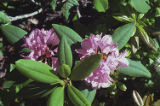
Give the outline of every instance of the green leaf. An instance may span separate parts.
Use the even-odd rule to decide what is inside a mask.
[[[106,12],[106,11],[108,8],[108,0],[94,0],[94,5],[95,9],[99,12]]]
[[[71,73],[70,79],[73,80],[81,80],[85,78],[91,74],[100,64],[101,58],[102,60],[102,55],[100,54],[95,54],[97,55],[93,55],[86,58],[82,60],[74,66],[74,67]]]
[[[137,11],[141,13],[147,13],[148,11],[151,7],[147,4],[145,0],[130,0],[130,5]]]
[[[0,11],[0,23],[4,24],[9,23],[10,23],[10,20],[8,16],[2,11]]]
[[[96,90],[91,90],[85,89],[81,91],[88,100],[91,104],[92,103],[94,99],[96,94]]]
[[[138,31],[139,35],[142,40],[148,47],[154,49],[152,50],[157,50],[157,47],[154,41],[155,40],[151,40],[153,39],[149,36],[148,35],[147,33],[142,26],[138,26]]]
[[[155,17],[160,17],[160,7],[157,7],[156,10]]]
[[[70,74],[71,73],[71,69],[68,65],[64,64],[63,64],[58,67],[58,71],[59,75],[63,78],[67,78]]]
[[[79,4],[77,0],[69,0],[63,5],[62,10],[66,20],[68,20],[68,18],[70,14],[70,9],[74,6],[80,5]]]
[[[9,88],[14,85],[15,81],[9,80],[5,80],[2,85],[2,88],[7,89],[5,88]]]
[[[3,44],[4,43],[0,42],[0,56],[2,59],[3,55]]]
[[[2,25],[0,28],[2,32],[6,38],[9,42],[9,43],[13,44],[17,42],[24,37],[25,34],[26,36],[27,32],[20,28],[12,25]]]
[[[59,63],[60,65],[65,64],[70,65],[68,66],[72,67],[72,52],[70,46],[67,42],[66,38],[64,37],[62,37],[58,48],[59,49],[58,52]]]
[[[25,59],[21,59],[15,62],[17,63],[15,64],[16,68],[20,72],[27,77],[39,82],[54,84],[57,83],[62,83],[62,79],[61,81],[55,74],[51,72],[53,70],[52,67],[51,67],[48,65],[41,62],[31,60]]]
[[[151,74],[147,68],[139,61],[134,61],[130,59],[128,59],[129,63],[129,66],[127,67],[119,67],[119,69],[117,71],[123,74],[130,75],[128,76],[141,77],[146,77],[150,78],[151,76]]]
[[[78,89],[71,85],[72,86],[68,86],[67,88],[67,92],[68,96],[72,103],[76,106],[91,106],[91,105],[87,99]]]
[[[57,0],[52,0],[50,4],[50,6],[51,6],[53,11],[55,11],[56,5]]]
[[[133,23],[129,23],[124,25],[120,27],[115,30],[112,36],[114,42],[118,43],[119,49],[123,48],[128,41],[129,41],[130,37],[131,37],[135,34],[136,28],[136,24],[134,21]]]
[[[32,82],[28,84],[25,86],[22,84],[17,85],[16,87],[23,88],[18,92],[18,96],[22,97],[23,96],[25,98],[42,98],[47,96],[52,93],[53,90],[53,86],[52,85],[43,83],[44,84],[36,82],[34,82],[36,81]]]
[[[135,20],[131,18],[127,17],[129,16],[124,15],[120,16],[114,16],[112,17],[121,22],[134,22]]]
[[[14,64],[10,64],[10,72],[14,70],[15,69],[15,65]]]
[[[56,24],[52,24],[53,27],[56,32],[61,39],[63,36],[67,38],[67,41],[69,45],[71,45],[75,43],[83,41],[82,40],[82,39],[79,34],[70,28],[65,26]]]
[[[55,87],[48,100],[47,105],[48,106],[63,106],[64,102],[64,87]]]

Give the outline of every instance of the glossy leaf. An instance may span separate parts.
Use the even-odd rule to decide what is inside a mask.
[[[137,36],[135,36],[131,38],[131,45],[133,54],[135,54],[138,50],[140,46],[139,45],[139,37]]]
[[[65,64],[70,65],[68,66],[72,67],[72,52],[69,44],[68,43],[66,38],[64,37],[62,37],[60,42],[59,46],[58,50],[59,48],[58,53],[59,63],[60,65]]]
[[[121,15],[123,16],[114,16],[112,17],[121,22],[134,22],[134,19],[130,18],[125,15]]]
[[[150,8],[151,8],[146,2],[146,0],[130,0],[130,5],[136,10],[141,13],[147,13]]]
[[[71,77],[70,75],[71,80],[81,80],[90,75],[100,64],[101,58],[102,60],[102,55],[100,54],[95,54],[97,55],[93,55],[86,58],[82,60],[74,66],[74,67],[71,73]]]
[[[54,73],[50,72],[53,71],[52,67],[51,67],[48,65],[41,62],[31,60],[25,59],[21,59],[15,62],[17,63],[15,65],[17,70],[27,77],[39,82],[54,84],[55,83],[62,83],[62,82]]]
[[[0,11],[0,23],[4,24],[9,23],[10,23],[10,19],[9,18],[4,12]]]
[[[67,92],[68,96],[72,103],[76,106],[91,106],[91,105],[87,99],[78,89],[71,85],[70,87],[70,84],[67,88]]]
[[[132,23],[126,24],[120,27],[115,30],[112,36],[114,42],[118,43],[119,49],[123,48],[128,41],[129,41],[130,37],[131,37],[135,34],[136,28],[136,23],[134,22]]]
[[[139,106],[144,106],[143,100],[142,99],[140,95],[137,91],[133,90],[133,91],[132,95],[135,103]]]
[[[134,61],[130,59],[128,59],[129,63],[129,66],[127,67],[119,67],[119,69],[117,71],[123,74],[136,77],[146,77],[150,78],[151,77],[151,73],[149,71],[142,63],[138,61]]]
[[[0,28],[4,36],[5,36],[9,43],[13,44],[17,42],[24,37],[25,34],[26,36],[27,32],[20,28],[12,25],[2,25]]]
[[[71,69],[68,65],[64,64],[63,64],[58,67],[58,71],[59,75],[63,78],[67,78],[70,74],[71,73]]]
[[[138,27],[138,31],[139,35],[142,40],[148,47],[154,49],[152,50],[157,50],[157,47],[154,41],[155,40],[151,40],[153,39],[149,36],[148,35],[146,31],[145,31],[143,27],[139,26]]]
[[[64,102],[64,88],[62,87],[55,87],[50,96],[47,103],[47,106],[63,106]]]
[[[108,8],[108,0],[94,0],[94,5],[95,9],[99,12],[106,12],[106,11]]]
[[[83,41],[82,40],[82,39],[79,34],[70,28],[62,25],[54,24],[53,23],[53,27],[56,32],[60,38],[65,37],[67,38],[67,41],[69,45],[71,45],[75,43]]]

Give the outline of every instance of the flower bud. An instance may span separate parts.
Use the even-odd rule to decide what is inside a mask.
[[[67,78],[71,73],[71,71],[70,67],[66,64],[63,64],[58,67],[58,71],[59,75],[63,78]]]

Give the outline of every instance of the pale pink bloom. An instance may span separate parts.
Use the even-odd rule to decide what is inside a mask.
[[[59,39],[54,30],[52,29],[48,30],[48,31],[43,29],[39,30],[41,29],[36,29],[32,31],[29,35],[30,36],[25,36],[24,41],[25,42],[23,46],[24,47],[26,47],[30,49],[31,51],[29,55],[28,56],[24,56],[24,58],[35,60],[41,61],[45,62],[45,63],[50,65],[56,70],[58,63],[58,59],[59,58],[55,57],[55,53],[57,53],[57,48],[55,48],[56,44],[57,46],[59,42]]]
[[[76,52],[80,55],[80,59],[82,59],[91,55],[98,53],[102,53],[103,57],[103,59],[102,59],[99,67],[91,73],[91,75],[86,78],[85,79],[86,82],[92,86],[92,88],[96,89],[99,88],[105,88],[111,85],[112,85],[113,80],[110,77],[110,71],[113,70],[117,70],[119,66],[126,67],[128,67],[129,63],[127,59],[125,57],[128,55],[126,51],[120,54],[119,53],[118,47],[117,44],[112,41],[112,37],[108,35],[106,35],[102,37],[102,33],[101,35],[90,35],[88,39],[84,39],[81,43],[81,49],[76,49]]]

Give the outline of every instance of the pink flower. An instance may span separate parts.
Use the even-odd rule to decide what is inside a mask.
[[[32,31],[28,37],[27,35],[24,39],[25,45],[24,43],[23,47],[26,47],[30,49],[31,51],[29,55],[28,56],[24,56],[24,58],[35,60],[41,61],[46,62],[44,63],[51,65],[56,71],[56,69],[58,65],[58,59],[59,58],[55,57],[55,53],[57,53],[57,48],[55,48],[56,44],[57,46],[59,42],[59,39],[57,35],[56,34],[53,29],[48,30],[48,31],[43,29],[39,30],[40,29],[36,29]]]
[[[81,43],[81,49],[76,49],[76,52],[80,55],[80,59],[82,59],[91,55],[98,53],[102,53],[103,57],[103,59],[101,61],[100,65],[96,70],[91,73],[91,75],[86,78],[85,79],[86,82],[92,86],[92,88],[96,89],[99,88],[105,88],[111,85],[112,85],[113,80],[110,77],[110,71],[113,70],[117,70],[119,66],[126,67],[128,67],[129,63],[127,59],[125,57],[128,55],[126,51],[120,54],[119,53],[118,47],[117,44],[112,41],[112,37],[108,35],[106,35],[102,37],[102,33],[101,35],[90,35],[88,39],[84,39]]]

